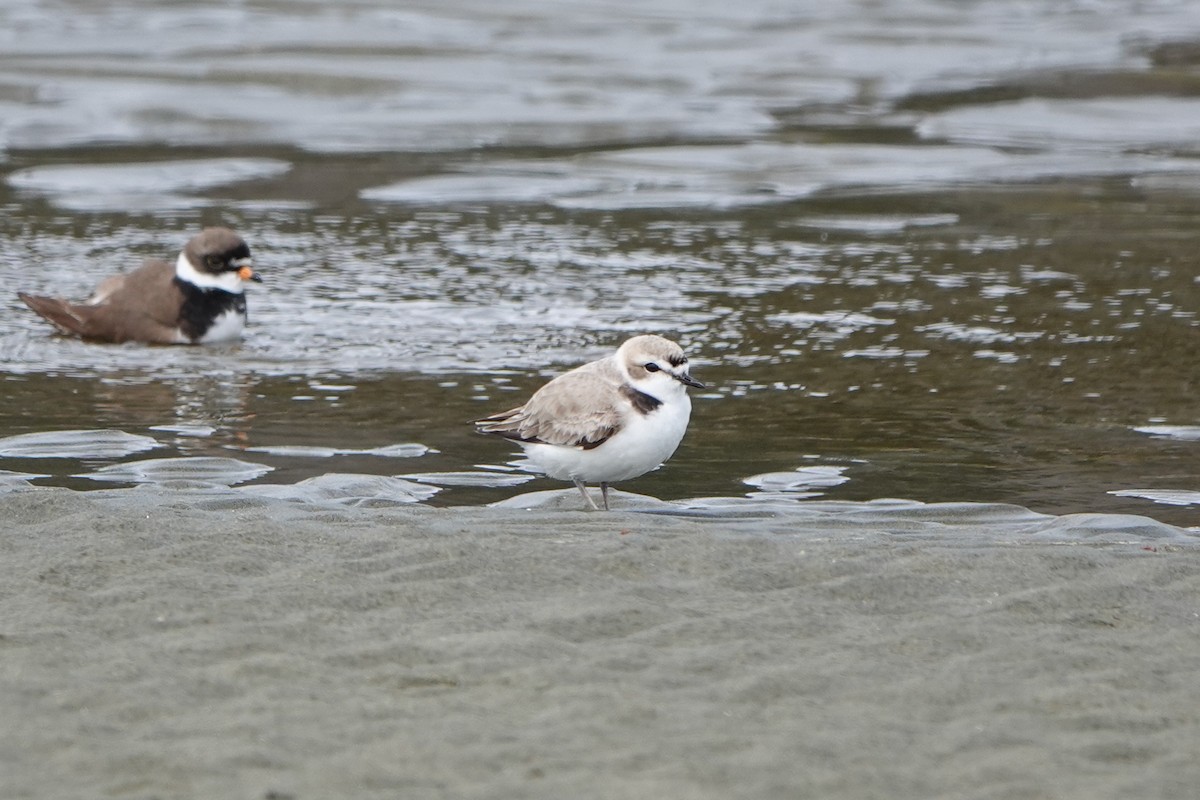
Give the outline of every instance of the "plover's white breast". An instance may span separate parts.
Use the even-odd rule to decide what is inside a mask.
[[[588,483],[609,483],[631,479],[657,468],[675,452],[686,430],[690,416],[691,404],[687,394],[682,391],[647,414],[633,410],[628,413],[619,431],[597,447],[587,448],[536,443],[522,443],[531,462],[549,477],[561,480],[581,480]]]
[[[246,312],[231,308],[218,315],[198,341],[202,343],[211,343],[228,341],[240,338],[246,323]],[[187,341],[180,332],[181,341]]]

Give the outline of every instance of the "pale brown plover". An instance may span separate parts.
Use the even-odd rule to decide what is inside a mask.
[[[639,335],[628,340],[611,356],[582,365],[551,380],[520,407],[475,421],[478,431],[501,436],[519,443],[534,466],[549,477],[574,482],[591,508],[599,509],[585,488],[588,483],[600,483],[604,510],[608,509],[608,484],[637,477],[658,467],[674,453],[686,430],[692,409],[686,387],[705,388],[688,373],[688,359],[679,345],[658,335]]]

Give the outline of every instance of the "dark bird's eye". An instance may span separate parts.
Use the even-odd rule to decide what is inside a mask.
[[[652,373],[660,370],[660,368],[655,362],[650,362],[644,365],[645,370]]]

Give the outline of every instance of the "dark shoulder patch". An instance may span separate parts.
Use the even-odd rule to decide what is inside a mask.
[[[620,389],[623,396],[630,401],[636,410],[643,414],[647,414],[653,411],[662,405],[662,401],[646,393],[640,391],[628,384],[623,384]]]

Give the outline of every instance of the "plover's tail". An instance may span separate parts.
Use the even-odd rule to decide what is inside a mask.
[[[478,433],[500,436],[515,441],[537,442],[536,437],[530,437],[523,435],[521,430],[524,417],[522,413],[524,407],[518,407],[510,410],[472,421]]]
[[[29,307],[65,334],[85,337],[89,335],[89,321],[85,312],[86,308],[81,308],[62,299],[45,296],[33,295],[18,291],[18,297]]]

